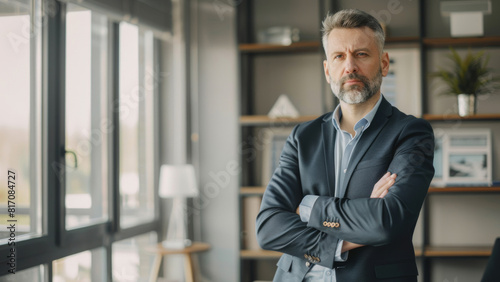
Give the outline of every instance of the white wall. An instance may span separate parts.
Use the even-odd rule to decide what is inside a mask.
[[[238,125],[239,109],[238,98],[239,94],[238,57],[236,30],[235,8],[231,5],[234,1],[192,0],[190,20],[191,26],[191,86],[193,129],[193,156],[199,167],[201,200],[194,203],[194,213],[198,212],[201,240],[210,243],[212,247],[210,251],[200,255],[200,263],[203,275],[203,281],[232,282],[239,280],[239,214],[238,210],[239,174],[238,166],[239,160],[238,135],[239,129]]]

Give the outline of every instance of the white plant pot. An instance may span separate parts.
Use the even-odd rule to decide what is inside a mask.
[[[459,116],[463,117],[472,115],[476,114],[476,106],[475,95],[471,94],[459,94],[458,97],[458,112]]]

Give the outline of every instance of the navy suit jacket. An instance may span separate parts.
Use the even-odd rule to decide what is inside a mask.
[[[332,123],[332,113],[326,114],[315,120],[297,125],[288,138],[281,155],[279,166],[274,173],[264,194],[260,211],[257,217],[257,237],[262,248],[285,253],[279,260],[274,281],[302,281],[308,270],[315,264],[336,269],[337,282],[366,281],[417,281],[417,271],[412,236],[425,197],[434,172],[433,164],[434,140],[432,128],[427,121],[402,113],[383,98],[370,127],[364,131],[351,157],[344,183],[346,191],[344,198],[334,197],[335,185],[335,169],[334,154],[336,131]],[[374,184],[388,171],[398,174],[396,181],[384,198],[370,199]],[[303,223],[295,212],[305,195],[320,195],[312,209],[309,223]],[[335,262],[334,258],[337,245],[339,239],[361,244],[366,246],[349,251],[347,262]]]

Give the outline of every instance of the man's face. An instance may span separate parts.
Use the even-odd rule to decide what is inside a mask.
[[[357,104],[365,102],[380,91],[380,86],[382,81],[382,77],[387,75],[389,68],[389,59],[387,53],[384,53],[381,58],[375,39],[373,31],[369,27],[348,29],[344,28],[333,29],[329,34],[327,46],[327,60],[324,61],[324,69],[327,82],[330,84],[332,91],[340,100],[348,104]]]

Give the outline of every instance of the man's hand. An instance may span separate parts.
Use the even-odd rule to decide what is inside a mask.
[[[395,180],[397,176],[396,174],[392,174],[388,172],[384,175],[383,175],[381,179],[377,182],[373,188],[370,198],[384,198],[387,194],[389,189],[395,182]]]
[[[395,182],[395,180],[397,176],[396,174],[392,174],[388,172],[374,185],[370,199],[371,198],[384,198],[387,194],[389,189]],[[346,241],[344,241],[343,244],[341,252],[345,252],[350,250],[364,246],[364,245],[354,243]]]

